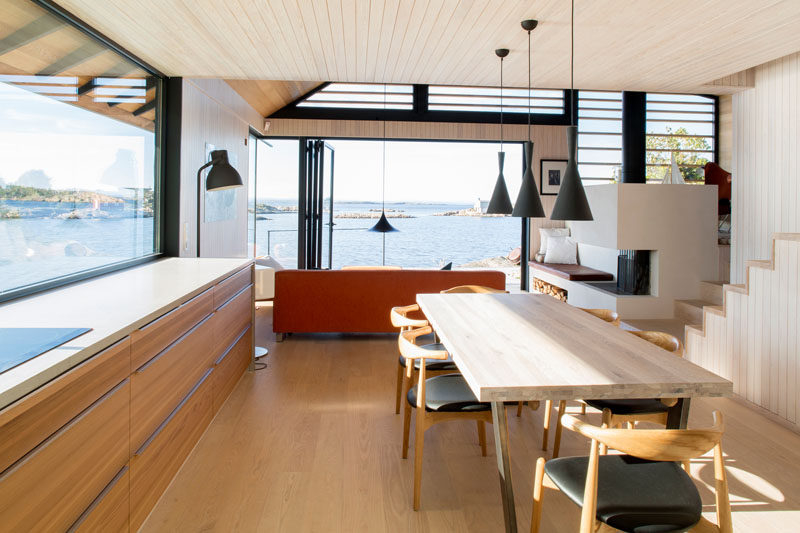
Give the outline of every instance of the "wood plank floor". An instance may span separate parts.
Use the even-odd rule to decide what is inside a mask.
[[[385,336],[296,335],[277,345],[271,335],[271,308],[258,310],[258,341],[270,348],[267,368],[244,376],[150,516],[141,531],[389,532],[408,531],[502,532],[502,512],[492,436],[489,457],[481,457],[474,422],[447,422],[430,429],[426,435],[421,511],[411,510],[413,461],[400,459],[402,416],[393,414],[397,355],[396,338]],[[800,531],[800,437],[731,399],[694,400],[689,425],[697,427],[711,424],[710,410],[722,409],[728,426],[723,444],[726,455],[735,528],[736,532]],[[525,410],[519,419],[509,412],[512,468],[520,532],[529,529],[533,465],[541,453],[542,408],[537,411]],[[560,494],[546,493],[542,530],[556,532],[577,532],[579,509]],[[713,467],[709,458],[701,458],[692,468],[708,512],[713,510]],[[565,431],[561,455],[586,454],[587,442]],[[588,415],[597,422],[598,413]]]

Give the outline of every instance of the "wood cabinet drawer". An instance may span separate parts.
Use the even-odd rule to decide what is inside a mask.
[[[247,268],[243,269],[218,283],[214,288],[214,308],[217,309],[223,305],[241,290],[252,282],[252,267],[248,266]]]
[[[252,295],[252,283],[216,311],[214,318],[214,332],[216,343],[216,353],[219,354],[234,342],[234,341],[247,325],[251,323],[253,310]]]
[[[130,337],[124,339],[104,350],[36,390],[0,411],[0,473],[6,469],[35,447],[53,434],[124,379],[130,374]]]
[[[176,342],[136,371],[131,377],[131,450],[137,450],[175,408],[199,379],[214,364],[214,336],[211,316],[185,334]]]
[[[252,351],[252,336],[249,326],[236,340],[215,364],[213,393],[214,411],[217,412],[250,364]]]
[[[145,326],[131,333],[131,349],[132,369],[138,368],[163,350],[213,311],[213,294],[214,288],[210,288]]]
[[[130,527],[133,532],[140,527],[193,448],[212,418],[212,399],[211,376],[213,372],[210,368],[203,377],[169,417],[135,454],[131,459],[131,506]]]
[[[0,515],[3,529],[7,531],[63,531],[70,527],[128,461],[130,381],[126,379],[3,473],[0,477]]]
[[[129,485],[130,479],[130,470],[126,464],[79,518],[74,525],[70,528],[69,533],[86,533],[95,532],[110,533],[125,532],[129,530],[130,500],[129,502],[130,489]]]

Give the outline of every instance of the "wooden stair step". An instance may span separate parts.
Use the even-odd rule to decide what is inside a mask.
[[[715,306],[714,302],[710,302],[705,300],[695,299],[688,299],[686,300],[676,300],[674,306],[675,318],[681,320],[686,324],[698,324],[703,322],[703,308],[706,306]]]
[[[723,302],[723,291],[724,281],[702,281],[700,284],[701,293],[700,291],[701,299],[711,302],[716,305],[721,305]]]

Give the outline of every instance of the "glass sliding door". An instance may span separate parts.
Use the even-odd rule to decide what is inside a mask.
[[[311,269],[332,268],[333,236],[333,199],[334,149],[324,141],[316,139],[304,139],[302,143],[302,151],[300,159],[299,194],[300,200],[298,222],[298,268]]]

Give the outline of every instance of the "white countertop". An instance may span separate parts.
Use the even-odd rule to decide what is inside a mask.
[[[231,273],[248,265],[252,260],[243,258],[166,258],[0,305],[0,327],[91,327],[91,331],[0,374],[0,409],[44,384],[183,302],[205,290]]]

